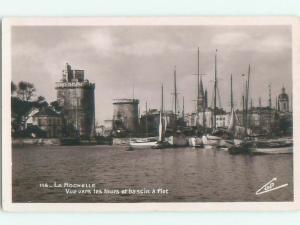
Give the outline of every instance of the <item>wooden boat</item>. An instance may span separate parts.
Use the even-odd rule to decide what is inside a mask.
[[[249,149],[252,155],[253,154],[293,154],[293,146],[285,146],[287,147],[265,148],[251,148]]]
[[[129,143],[130,148],[135,149],[150,149],[157,143],[157,139],[155,138],[144,138],[140,139],[136,138],[137,139],[131,139]]]
[[[292,154],[293,152],[293,140],[291,139],[265,139],[263,140],[257,140],[252,143],[252,146],[249,147],[250,152],[253,154]]]
[[[180,133],[179,134],[175,134],[171,136],[167,137],[166,136],[166,140],[171,146],[176,147],[184,147],[188,146],[188,140],[185,135],[184,135]]]
[[[197,136],[193,137],[190,137],[188,140],[188,144],[190,147],[201,148],[203,147],[203,141],[202,137],[198,137]]]
[[[234,145],[229,149],[229,153],[234,154],[292,154],[293,152],[293,142],[289,140],[285,140],[277,139],[278,140],[272,139],[265,139],[263,140],[245,140],[238,145]]]
[[[203,135],[202,137],[202,141],[204,146],[204,148],[208,148],[208,149],[212,148],[216,148],[220,146],[221,146],[221,144],[222,138],[220,137],[208,134],[207,135]]]

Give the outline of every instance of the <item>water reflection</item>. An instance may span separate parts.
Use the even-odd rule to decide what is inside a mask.
[[[237,201],[293,201],[293,172],[292,155],[262,155],[258,156],[240,155],[231,155],[227,152],[211,149],[192,149],[184,148],[156,150],[143,150],[127,151],[124,147],[92,146],[58,147],[26,147],[13,149],[13,202],[145,202],[192,202]],[[165,195],[66,195],[63,189],[43,189],[38,187],[41,182],[55,182],[85,183],[95,183],[98,189],[120,189],[125,188],[140,189],[165,188],[169,190],[169,194]],[[258,196],[255,195],[256,190],[273,178],[277,177],[278,185],[288,183],[288,187]]]

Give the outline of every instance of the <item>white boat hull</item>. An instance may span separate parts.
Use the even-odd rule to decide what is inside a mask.
[[[256,154],[292,154],[293,152],[293,146],[289,146],[289,147],[270,148],[250,148],[251,153]]]
[[[171,137],[167,137],[166,140],[171,146],[176,147],[186,147],[188,145],[186,137],[182,136],[169,136]]]
[[[189,137],[188,143],[189,141],[189,146],[192,147],[203,147],[203,141],[201,137],[191,137],[190,139]]]
[[[219,137],[210,135],[204,135],[202,138],[203,144],[205,148],[216,148],[220,146],[221,146],[221,140],[223,140]]]
[[[155,146],[156,146],[157,142],[158,141],[151,141],[147,142],[130,142],[129,145],[131,148],[136,149],[150,149]]]

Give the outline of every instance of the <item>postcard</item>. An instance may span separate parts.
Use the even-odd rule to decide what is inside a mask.
[[[299,94],[300,86],[299,73],[300,25],[297,17],[150,17],[38,18],[4,18],[2,25],[2,121],[3,207],[9,211],[131,211],[233,211],[292,210],[299,209],[299,169],[300,157],[297,151],[299,131]]]

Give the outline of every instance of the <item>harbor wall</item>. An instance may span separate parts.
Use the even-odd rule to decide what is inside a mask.
[[[13,139],[12,140],[12,146],[14,147],[19,146],[34,145],[38,146],[43,145],[60,145],[60,139],[58,138],[15,138]]]
[[[128,146],[130,142],[130,138],[113,138],[112,145],[118,146],[122,145],[120,146]]]

